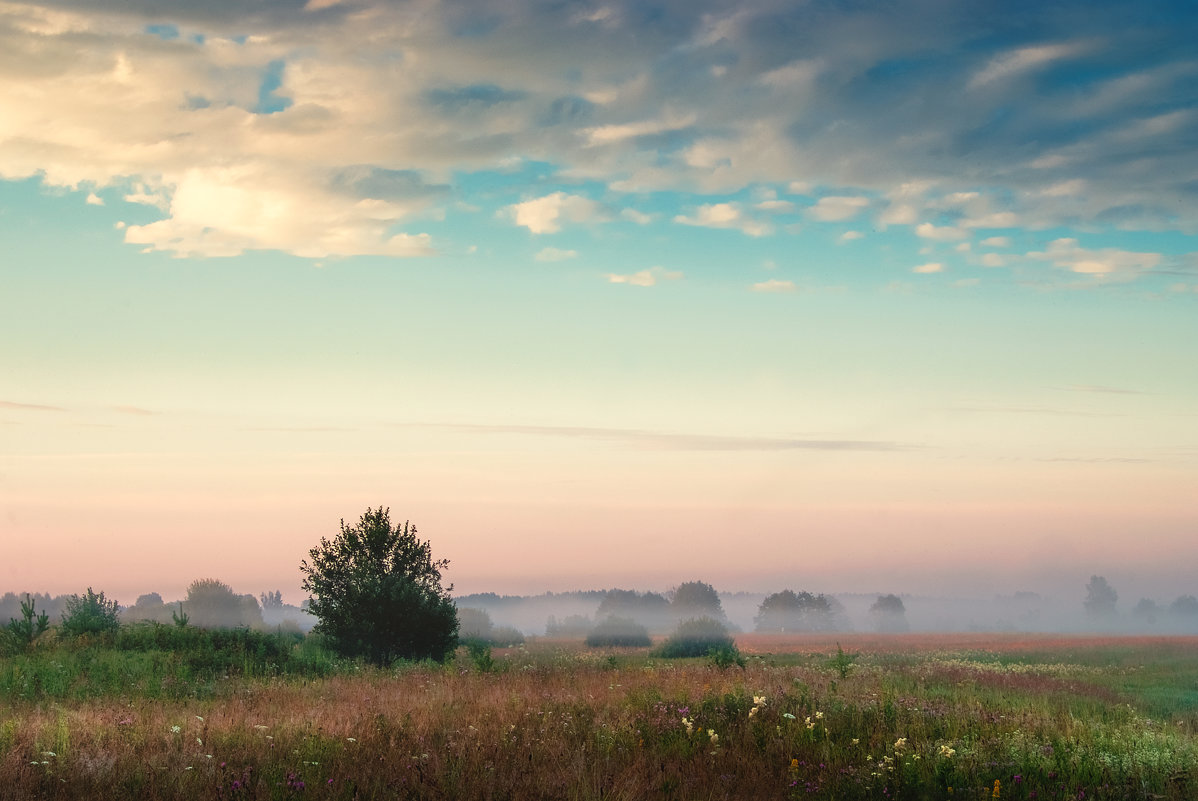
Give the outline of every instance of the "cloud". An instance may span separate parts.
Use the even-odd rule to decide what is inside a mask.
[[[88,194],[85,200],[86,204],[97,206],[104,206],[104,201],[100,196],[93,192]]]
[[[674,222],[686,225],[739,230],[749,236],[758,237],[772,233],[772,228],[769,224],[746,217],[736,203],[718,203],[700,206],[692,216],[678,215],[674,217]]]
[[[1004,236],[994,236],[981,240],[980,245],[984,247],[997,248],[1007,248],[1011,247],[1011,238]]]
[[[639,447],[669,450],[702,451],[783,451],[798,450],[884,452],[909,450],[913,447],[893,441],[775,437],[725,436],[648,431],[639,429],[557,426],[442,424],[435,423],[414,423],[401,425],[423,428],[433,428],[471,434],[541,436],[618,442]]]
[[[1198,18],[1167,13],[1137,19],[1132,36],[1120,5],[1065,2],[1003,15],[961,4],[907,0],[848,9],[820,4],[753,4],[728,13],[684,3],[661,3],[650,16],[634,0],[613,0],[585,8],[512,0],[480,17],[462,0],[424,5],[310,0],[307,12],[287,3],[83,3],[73,0],[42,5],[10,2],[0,10],[0,176],[147,205],[128,229],[131,244],[190,257],[269,249],[306,256],[425,255],[435,247],[421,221],[464,213],[452,203],[469,176],[512,175],[490,195],[494,206],[511,210],[558,191],[673,192],[695,207],[720,205],[758,186],[785,187],[793,195],[826,194],[805,213],[818,222],[848,221],[876,204],[880,226],[950,219],[959,230],[1027,226],[1190,231],[1198,227],[1191,180],[1198,167],[1193,131],[1191,44],[1198,35]],[[530,208],[522,216],[532,232],[551,233],[570,223],[616,216],[584,197],[582,207]],[[344,182],[344,170],[357,168],[411,175],[419,191],[398,198]],[[759,236],[764,222],[724,223]],[[699,212],[669,213],[700,222]]]
[[[922,274],[930,274],[942,272],[944,268],[942,263],[932,262],[916,266],[912,270],[913,273]]]
[[[1109,248],[1095,250],[1082,248],[1074,238],[1060,238],[1049,243],[1045,251],[1028,253],[1027,258],[1051,262],[1055,266],[1075,273],[1093,276],[1100,279],[1108,278],[1127,279],[1157,267],[1162,262],[1162,254],[1149,252],[1135,252]]]
[[[43,411],[52,411],[59,412],[66,411],[64,408],[50,405],[26,403],[0,400],[0,408],[16,410]]]
[[[1073,384],[1062,388],[1068,391],[1090,393],[1107,394],[1136,395],[1143,395],[1148,394],[1143,391],[1104,385],[1081,385]]]
[[[1005,257],[999,254],[991,253],[982,254],[981,261],[982,265],[988,267],[1001,267],[1005,265],[1006,261]]]
[[[642,287],[650,287],[656,285],[659,280],[680,280],[684,274],[680,271],[670,271],[660,266],[656,266],[631,274],[615,274],[611,273],[605,274],[610,283],[619,283]]]
[[[156,416],[157,412],[140,407],[125,405],[112,406],[113,411],[123,414],[135,416]]]
[[[854,217],[870,204],[870,200],[864,197],[848,196],[831,196],[822,198],[813,206],[808,208],[807,212],[811,217],[824,222],[844,221]]]
[[[655,219],[654,215],[641,212],[635,209],[629,208],[625,208],[620,213],[620,217],[625,220],[641,225],[646,225],[650,223]]]
[[[930,223],[925,222],[917,226],[915,230],[918,237],[943,242],[958,241],[969,237],[969,232],[957,227],[949,226],[944,226],[938,227]]]
[[[1082,48],[1077,44],[1055,44],[1018,48],[995,57],[981,70],[972,77],[968,88],[977,89],[996,81],[1010,78],[1058,60],[1077,54]]]
[[[768,279],[751,285],[751,291],[763,293],[792,293],[798,289],[792,280],[773,279]]]
[[[766,199],[755,204],[755,208],[765,211],[775,213],[790,213],[794,211],[796,207],[794,203],[790,201],[778,199]]]
[[[581,223],[607,220],[607,215],[599,204],[587,198],[558,191],[546,196],[512,205],[505,210],[518,225],[528,228],[533,234],[555,233],[560,231],[562,222]]]
[[[536,261],[543,262],[557,262],[572,259],[578,257],[578,252],[574,250],[567,250],[550,247],[546,247],[536,253],[534,257]]]

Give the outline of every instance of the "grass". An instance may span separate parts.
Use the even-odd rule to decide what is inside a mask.
[[[844,673],[835,667],[836,640],[816,637],[772,641],[754,636],[737,637],[747,665],[719,668],[710,658],[667,660],[640,649],[588,650],[580,643],[539,643],[497,651],[485,672],[463,649],[452,665],[404,665],[386,671],[330,660],[326,675],[283,659],[288,668],[235,670],[228,664],[184,679],[180,661],[155,650],[55,649],[0,661],[0,673],[59,670],[60,678],[43,677],[40,694],[0,680],[0,798],[179,799],[393,799],[994,799],[1033,799],[1189,799],[1198,796],[1197,640],[950,638],[900,636],[838,638],[856,660]],[[162,681],[179,682],[192,691],[161,692]]]

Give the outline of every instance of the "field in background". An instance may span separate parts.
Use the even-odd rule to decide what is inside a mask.
[[[143,653],[135,666],[110,653],[82,657],[61,651],[0,660],[0,797],[125,799],[356,798],[505,799],[1194,799],[1198,793],[1198,638],[1123,638],[921,635],[737,636],[747,665],[720,669],[708,659],[662,661],[643,651],[590,651],[577,642],[545,641],[495,652],[491,663],[460,651],[453,665],[407,665],[386,672],[346,663],[304,661],[306,675],[270,675],[269,666],[242,672],[233,666],[171,674],[172,692],[158,692]],[[82,673],[57,696],[36,690],[37,674],[65,661]]]

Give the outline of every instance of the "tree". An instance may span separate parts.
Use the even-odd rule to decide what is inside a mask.
[[[778,632],[812,630],[829,630],[833,624],[833,609],[830,600],[822,594],[817,595],[804,591],[796,593],[789,589],[768,596],[762,601],[755,619],[756,630],[760,632]]]
[[[893,594],[879,595],[870,608],[869,613],[874,622],[875,629],[880,632],[903,632],[908,630],[909,626],[905,616],[905,607],[900,597]]]
[[[71,595],[66,602],[66,610],[63,615],[60,629],[66,636],[96,635],[117,631],[120,625],[119,618],[119,605],[117,601],[106,599],[104,592],[96,593],[88,586],[85,596]]]
[[[346,656],[361,656],[376,664],[387,665],[397,659],[433,659],[440,662],[456,648],[459,623],[454,604],[449,595],[453,585],[443,589],[441,572],[448,566],[448,560],[433,560],[428,542],[417,540],[417,529],[409,523],[392,526],[387,508],[368,509],[353,527],[340,522],[340,533],[332,540],[322,538],[319,545],[309,551],[310,560],[301,562],[302,588],[310,594],[309,611],[319,619],[313,630],[325,636],[334,649]]]
[[[191,625],[203,628],[263,627],[263,620],[258,601],[253,595],[237,595],[230,586],[218,579],[196,579],[189,587],[184,607]]]
[[[680,620],[707,617],[721,621],[726,619],[718,593],[711,585],[701,581],[692,581],[681,584],[673,591],[671,604],[676,616]]]
[[[1093,575],[1087,585],[1087,595],[1084,605],[1087,615],[1096,620],[1108,621],[1115,617],[1118,594],[1103,576]]]

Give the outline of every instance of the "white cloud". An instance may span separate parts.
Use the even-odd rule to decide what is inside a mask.
[[[102,198],[93,192],[88,194],[85,201],[87,205],[103,206],[104,202]]]
[[[972,251],[972,243],[968,242],[961,242],[956,245],[954,249],[958,252],[967,253]]]
[[[1003,267],[1006,263],[1006,258],[1000,254],[992,253],[987,253],[982,256],[981,261],[982,265],[988,267]]]
[[[854,230],[849,230],[840,235],[839,240],[842,244],[847,242],[861,239],[865,236],[862,232]]]
[[[815,186],[809,181],[796,181],[788,182],[787,189],[787,193],[794,195],[810,195]]]
[[[755,204],[755,208],[765,211],[775,213],[789,213],[795,211],[795,204],[791,201],[775,199],[767,199]]]
[[[788,293],[795,292],[797,288],[794,282],[790,280],[774,279],[769,279],[751,285],[751,291],[763,293]]]
[[[606,218],[601,206],[593,200],[577,195],[571,195],[558,191],[549,195],[509,206],[505,210],[518,225],[528,228],[533,234],[555,233],[561,230],[561,222],[582,223],[602,220]]]
[[[594,146],[617,143],[633,138],[680,130],[694,125],[698,118],[695,113],[676,115],[667,113],[664,117],[635,122],[606,125],[583,130],[579,133],[587,140],[587,146]]]
[[[534,256],[535,260],[541,262],[558,262],[576,258],[579,253],[575,250],[567,250],[551,247],[545,247]]]
[[[1027,253],[1028,258],[1050,262],[1055,266],[1076,273],[1094,276],[1100,279],[1113,278],[1126,280],[1138,274],[1155,268],[1162,260],[1162,254],[1150,252],[1135,252],[1109,248],[1095,250],[1082,248],[1074,238],[1060,238],[1049,243],[1045,251]]]
[[[870,200],[866,197],[852,196],[830,196],[821,198],[814,206],[807,209],[808,214],[818,220],[826,222],[847,220],[854,217],[870,204]]]
[[[736,203],[717,203],[700,206],[693,216],[676,215],[673,222],[693,226],[740,230],[747,235],[757,237],[772,233],[772,228],[769,224],[746,217]]]
[[[985,247],[996,248],[1010,248],[1012,243],[1010,238],[1005,236],[997,236],[993,237],[989,237],[981,240],[980,245]]]
[[[929,274],[942,272],[944,268],[942,263],[931,262],[933,263],[927,263],[917,266],[912,269],[912,273],[923,274]]]
[[[647,225],[655,219],[654,215],[641,212],[635,209],[629,208],[625,208],[619,213],[622,219],[630,221],[639,225]]]
[[[611,273],[605,274],[610,283],[619,283],[642,287],[650,287],[656,285],[659,280],[679,280],[684,276],[682,271],[670,271],[660,266],[655,266],[632,274],[615,274]]]
[[[1079,44],[1058,44],[1018,48],[995,57],[981,70],[975,74],[968,84],[971,89],[976,89],[994,82],[1030,71],[1042,65],[1074,55],[1082,49]]]
[[[925,222],[917,226],[915,230],[917,235],[921,238],[943,242],[954,241],[958,241],[969,237],[969,233],[959,228],[951,226],[944,226],[938,227],[930,223]]]

